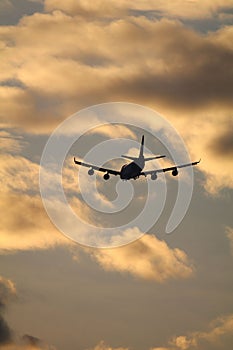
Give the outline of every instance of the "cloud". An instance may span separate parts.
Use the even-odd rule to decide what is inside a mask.
[[[10,301],[16,296],[16,288],[13,282],[9,279],[3,278],[1,275],[0,277],[0,297],[1,295],[0,303],[0,307],[5,307],[8,303]]]
[[[187,350],[192,349],[197,349],[202,348],[206,350],[210,350],[219,349],[219,350],[228,348],[232,344],[233,334],[233,315],[229,315],[231,316],[221,317],[211,323],[208,330],[203,332],[196,332],[192,333],[188,336],[180,336],[173,339],[171,343],[175,346],[175,349]]]
[[[231,132],[226,129],[232,124],[228,117],[222,115],[216,111],[215,116],[212,112],[201,113],[195,121],[191,125],[191,129],[186,120],[181,120],[177,122],[178,126],[182,132],[182,135],[191,154],[192,158],[196,159],[200,158],[202,159],[196,170],[201,170],[205,177],[204,181],[202,183],[208,193],[215,196],[220,194],[220,191],[224,188],[233,188],[233,179],[231,175],[233,171],[233,164],[230,160],[231,146],[227,141],[225,145],[221,144],[220,137]],[[204,125],[201,120],[198,120],[201,115],[205,120]],[[208,135],[206,132],[208,129]]]
[[[216,138],[211,142],[210,146],[212,150],[213,154],[216,154],[220,157],[229,157],[229,162],[233,155],[233,121],[231,124],[230,122],[227,128],[220,134],[216,136]]]
[[[4,278],[0,276],[0,349],[2,344],[6,344],[10,342],[12,338],[12,333],[10,328],[5,320],[3,316],[3,314],[7,305],[11,300],[15,298],[16,294],[16,290],[14,285],[12,281],[8,279]]]
[[[143,17],[132,17],[104,22],[92,21],[88,23],[79,17],[72,17],[58,11],[51,14],[36,14],[24,18],[17,27],[0,29],[3,48],[3,64],[5,68],[2,72],[2,80],[18,78],[24,88],[13,86],[2,86],[0,91],[2,96],[2,115],[9,116],[13,122],[21,122],[26,127],[32,129],[33,121],[41,128],[51,127],[52,124],[82,106],[113,100],[127,100],[164,108],[169,106],[180,111],[221,106],[232,108],[231,88],[232,81],[230,73],[233,52],[229,44],[232,40],[232,29],[228,27],[204,36],[186,28],[179,22],[165,19],[152,21]],[[44,116],[42,124],[40,117]],[[59,42],[55,41],[59,35]],[[28,61],[27,57],[34,57]]]
[[[0,350],[1,348],[1,344],[9,343],[11,339],[11,331],[7,323],[4,318],[0,315]]]
[[[112,124],[108,124],[106,125],[105,125],[95,128],[88,133],[93,134],[99,134],[112,138],[119,138],[123,137],[132,139],[136,139],[136,136],[134,132],[124,125]]]
[[[128,348],[124,347],[113,347],[106,345],[107,344],[103,341],[101,341],[101,342],[94,347],[95,348],[89,349],[87,350],[128,350]]]
[[[0,130],[0,145],[1,153],[19,153],[22,149],[23,145],[20,137],[18,137],[11,135],[12,134],[7,131],[3,130]]]
[[[50,221],[42,203],[39,190],[39,165],[21,156],[1,155],[0,160],[1,196],[0,203],[0,209],[2,214],[2,218],[0,224],[1,233],[0,238],[0,252],[11,250],[46,249],[55,245],[71,245],[71,241],[64,237],[55,227]],[[64,177],[64,183],[67,188],[69,187],[69,178],[66,174]],[[52,181],[57,174],[52,174],[47,181]]]
[[[204,35],[187,28],[178,21],[165,19],[153,20],[143,17],[126,16],[121,19],[111,19],[107,21],[99,21],[94,18],[88,22],[79,16],[72,16],[59,11],[45,14],[38,13],[24,18],[17,27],[0,27],[3,68],[1,74],[2,84],[0,88],[2,120],[10,120],[11,124],[33,133],[49,132],[67,116],[83,107],[97,103],[122,100],[145,104],[158,110],[167,117],[181,133],[194,157],[201,157],[202,161],[198,168],[206,175],[205,188],[210,193],[215,194],[225,187],[233,188],[232,169],[229,159],[232,149],[230,129],[231,125],[232,97],[231,88],[233,81],[230,73],[233,56],[232,46],[233,32],[231,26],[226,26],[216,31]],[[21,82],[13,86],[3,82]]]
[[[0,168],[1,186],[2,192],[6,191],[23,192],[34,192],[38,191],[38,185],[39,165],[23,157],[19,156],[6,155],[2,155],[0,158]]]
[[[93,5],[83,0],[68,0],[64,2],[60,0],[45,0],[45,8],[47,11],[51,11],[59,9],[71,15],[81,15],[86,17],[95,16],[104,17],[121,16],[137,11],[143,14],[147,11],[155,15],[183,18],[195,19],[216,17],[219,11],[220,15],[226,9],[232,6],[232,0],[204,0],[197,5],[197,1],[193,0],[189,1],[175,0],[172,3],[161,0],[156,1],[148,1],[138,0],[129,3],[122,0],[97,0]]]
[[[229,227],[226,228],[227,237],[229,240],[232,254],[233,256],[233,228]]]
[[[169,341],[167,345],[150,348],[150,350],[208,350],[221,350],[230,349],[232,344],[233,336],[233,315],[229,315],[218,318],[210,323],[208,329],[205,331],[190,332],[189,334],[185,335],[175,336]],[[116,348],[108,346],[102,341],[92,349],[95,350],[118,350],[122,349],[126,350],[128,348]]]
[[[69,244],[69,240],[59,233],[51,223],[44,208],[39,194],[38,179],[39,165],[19,156],[15,157],[7,155],[0,156],[1,195],[0,204],[0,208],[2,215],[0,226],[1,230],[0,243],[0,251],[15,250],[40,249],[45,249],[54,245],[65,244]]]
[[[193,273],[193,268],[186,255],[182,250],[169,248],[166,242],[158,240],[155,236],[147,234],[138,240],[128,245],[118,248],[103,250],[95,250],[91,252],[93,256],[104,269],[108,271],[117,271],[131,274],[136,277],[148,280],[154,280],[161,283],[172,278],[178,279],[179,278],[189,278]]]
[[[39,339],[30,335],[25,335],[22,337],[17,337],[14,332],[9,326],[5,320],[2,315],[9,302],[15,299],[17,295],[16,287],[12,281],[1,276],[0,277],[0,350],[56,350],[55,347],[46,345]]]
[[[72,243],[60,233],[55,228],[50,221],[43,207],[40,197],[38,196],[31,197],[27,195],[4,193],[1,195],[0,208],[2,215],[2,219],[0,225],[1,230],[0,243],[0,250],[3,252],[9,250],[46,249],[55,245],[64,245]]]
[[[228,159],[232,149],[229,123],[232,107],[231,86],[233,82],[230,74],[232,62],[232,27],[225,27],[213,33],[202,35],[187,28],[176,20],[150,20],[142,16],[136,17],[127,15],[120,19],[114,18],[104,21],[94,18],[89,22],[79,16],[73,16],[74,12],[66,10],[49,13],[37,13],[32,16],[25,16],[18,25],[0,28],[0,44],[2,48],[3,69],[1,71],[1,118],[32,133],[49,132],[55,125],[77,109],[90,104],[122,99],[139,103],[145,103],[153,107],[159,107],[181,131],[193,155],[204,158],[198,167],[206,176],[205,188],[213,194],[225,187],[233,188],[232,168]],[[0,204],[5,215],[2,225],[4,229],[1,241],[2,249],[27,249],[58,244],[59,239],[47,234],[45,214],[38,195],[38,165],[29,161],[22,157],[10,157],[2,156],[1,163],[2,188],[6,193],[2,196],[8,207]],[[64,2],[46,1],[47,10],[72,6],[90,6],[80,2]],[[4,137],[5,147],[17,151],[18,141]],[[32,233],[29,238],[17,240],[17,228],[21,232],[24,224],[26,234]],[[108,128],[104,131],[110,136],[117,132],[125,133],[129,131],[117,128],[113,131]],[[73,175],[67,173],[67,185],[72,190]],[[181,3],[175,2],[171,8],[178,8]],[[213,8],[219,8],[219,2],[213,2]],[[27,194],[20,201],[20,193]],[[124,2],[114,2],[118,7]],[[205,6],[210,7],[210,2],[205,2]],[[36,217],[36,222],[32,222],[32,216]],[[135,7],[144,5],[138,2]],[[55,231],[49,223],[50,230]],[[98,11],[96,3],[94,10]],[[37,235],[39,229],[43,232]],[[21,214],[25,209],[25,216]]]
[[[155,347],[150,350],[194,350],[198,349],[207,350],[224,350],[230,348],[232,343],[233,337],[233,315],[221,317],[211,322],[207,330],[205,331],[190,332],[188,335],[175,336],[169,342],[168,346],[162,347]]]
[[[21,338],[17,340],[13,340],[8,344],[0,346],[0,350],[56,350],[56,349],[53,345],[49,345],[45,343],[39,339],[30,335],[26,335]]]
[[[47,345],[39,339],[33,336],[29,335],[25,335],[22,337],[17,337],[13,330],[9,326],[3,317],[2,313],[3,314],[10,301],[14,300],[16,298],[17,294],[16,288],[13,282],[9,279],[3,278],[5,277],[0,276],[0,350],[56,350],[55,347]]]

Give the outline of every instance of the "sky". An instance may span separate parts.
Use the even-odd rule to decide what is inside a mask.
[[[81,0],[0,0],[0,182],[1,186],[0,207],[0,350],[229,350],[233,343],[233,225],[232,214],[233,162],[233,115],[233,0],[201,0],[146,1],[98,0],[92,2]],[[166,175],[153,182],[144,178],[122,184],[114,177],[105,183],[101,175],[89,178],[85,169],[78,169],[73,163],[73,156],[84,158],[89,151],[89,158],[94,160],[100,143],[114,159],[105,164],[118,169],[125,161],[119,158],[122,152],[135,155],[143,132],[148,154],[168,154],[168,160],[161,160],[159,166],[165,166],[173,160],[169,147],[180,152],[177,134],[184,142],[190,158],[202,161],[193,171],[192,199],[184,218],[171,234],[166,234],[166,226],[175,203],[180,184],[190,189],[190,174],[182,171],[176,178]],[[61,232],[48,216],[40,196],[39,175],[42,152],[52,132],[71,115],[77,116],[77,124],[65,128],[57,137],[61,142],[56,154],[63,150],[68,140],[77,138],[65,156],[62,173],[62,183],[70,208],[86,222],[78,225],[69,220],[64,207],[55,201],[49,202],[58,223],[77,233],[78,244]],[[100,249],[81,244],[92,236],[90,225],[94,226],[94,239],[99,239],[99,227],[101,223],[114,228],[139,215],[146,201],[149,189],[153,189],[149,214],[159,211],[164,187],[167,191],[161,214],[156,222],[145,232],[136,227],[123,231],[123,238],[132,242],[120,247]],[[117,195],[130,196],[132,191],[133,195],[129,205],[117,213],[110,213],[117,205]],[[46,177],[47,190],[53,192],[59,179],[56,169],[56,163],[52,163],[55,170]],[[158,114],[171,125],[172,132],[162,126]],[[84,195],[96,205],[101,212],[86,205]],[[115,124],[95,126],[111,117]],[[85,131],[86,125],[93,126],[91,130]]]

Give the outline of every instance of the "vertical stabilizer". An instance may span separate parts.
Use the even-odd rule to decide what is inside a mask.
[[[139,158],[143,157],[144,145],[144,136],[143,134],[141,141],[141,145],[140,149]]]

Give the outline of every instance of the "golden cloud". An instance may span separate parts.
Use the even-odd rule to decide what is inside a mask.
[[[0,167],[1,189],[0,209],[2,214],[2,218],[0,224],[1,233],[0,238],[0,251],[15,250],[40,249],[45,249],[52,246],[57,245],[71,244],[71,242],[58,232],[50,221],[44,208],[39,193],[39,165],[23,157],[19,156],[2,155],[0,158]]]
[[[230,316],[221,317],[211,322],[207,331],[201,331],[193,332],[188,335],[184,335],[175,337],[170,341],[168,346],[163,348],[158,348],[156,347],[150,350],[194,350],[198,349],[209,350],[217,349],[220,350],[229,349],[232,343],[233,335],[233,315],[228,315]]]
[[[9,250],[11,250],[45,249],[57,245],[62,245],[71,244],[69,240],[59,233],[51,223],[43,207],[40,197],[37,196],[31,197],[27,195],[4,193],[1,198],[0,204],[0,208],[2,215],[2,219],[0,225],[1,232],[0,241],[0,250],[3,252]]]
[[[98,0],[94,3],[90,3],[84,0],[68,0],[64,2],[61,0],[45,0],[45,8],[47,11],[51,11],[59,9],[71,15],[82,15],[87,17],[96,16],[102,17],[119,16],[136,11],[147,11],[154,12],[161,15],[166,16],[182,18],[198,19],[203,18],[210,18],[217,15],[218,11],[221,13],[226,9],[232,6],[232,0],[203,0],[197,4],[197,0],[186,1],[176,0],[169,2],[161,0],[154,1],[150,0],[146,1],[140,0],[136,0],[130,3],[123,0]]]
[[[93,134],[100,134],[106,136],[110,138],[122,138],[126,137],[127,138],[136,139],[136,136],[134,132],[130,130],[131,129],[123,125],[113,124],[107,124],[99,127],[95,128],[88,133]]]
[[[221,350],[230,349],[232,344],[233,332],[233,314],[228,316],[222,317],[215,320],[209,325],[209,329],[207,331],[193,332],[188,335],[184,335],[175,337],[171,340],[167,346],[154,347],[149,350],[194,350],[198,349],[207,350],[214,350],[216,349]],[[122,349],[127,350],[127,348],[115,348],[107,346],[102,340],[93,350],[118,350]]]
[[[14,283],[9,279],[3,278],[5,277],[0,276],[0,307],[4,306],[11,300],[16,297],[16,288]]]
[[[107,345],[106,344],[104,341],[102,341],[93,348],[91,349],[87,349],[90,350],[128,350],[128,348],[124,347],[111,347]]]
[[[14,339],[11,343],[3,345],[0,345],[0,350],[55,350],[58,348],[56,348],[52,345],[50,345],[46,344],[39,340],[36,342],[37,341],[28,340],[23,337],[24,338],[17,341],[14,341]],[[35,338],[31,336],[30,337],[31,339]]]
[[[25,122],[31,127],[33,121],[41,124],[40,116],[45,115],[43,119],[44,127],[51,126],[52,120],[51,113],[58,120],[81,107],[91,104],[114,100],[128,100],[138,103],[145,103],[161,109],[171,108],[182,113],[195,109],[199,110],[218,106],[223,108],[232,108],[230,69],[232,60],[232,50],[229,44],[232,40],[233,33],[230,26],[204,36],[184,27],[181,23],[165,19],[152,21],[142,17],[132,17],[106,22],[93,21],[88,23],[79,17],[71,17],[57,11],[51,14],[38,14],[22,19],[18,26],[0,29],[3,52],[3,63],[7,65],[2,78],[6,85],[1,87],[2,101],[2,114],[14,121]],[[7,81],[19,81],[21,86],[8,86]],[[9,47],[9,42],[14,44]],[[62,104],[58,102],[62,98]]]
[[[199,167],[206,175],[206,188],[208,192],[217,193],[222,187],[232,187],[232,168],[228,158],[232,151],[230,128],[232,105],[232,83],[231,68],[233,56],[232,46],[233,34],[232,26],[224,27],[215,32],[202,35],[186,28],[178,21],[163,19],[159,21],[138,17],[127,16],[122,19],[106,21],[86,21],[79,17],[73,17],[58,11],[46,14],[37,14],[23,18],[17,27],[0,27],[0,35],[2,46],[2,59],[5,69],[2,70],[2,85],[0,89],[2,118],[31,132],[51,131],[54,126],[68,115],[87,105],[104,102],[122,100],[145,104],[157,109],[169,118],[185,139],[193,156],[204,158]]]
[[[145,234],[142,238],[130,244],[123,247],[104,250],[96,250],[91,253],[93,256],[104,269],[109,271],[114,270],[119,272],[132,274],[134,277],[150,280],[154,280],[161,283],[171,278],[188,278],[194,273],[193,268],[186,255],[182,250],[169,248],[166,242],[158,240],[155,236]]]
[[[0,155],[0,167],[1,189],[3,192],[8,191],[12,191],[20,193],[29,191],[38,192],[38,185],[39,165],[30,161],[24,157],[18,156],[17,157],[9,155]]]
[[[0,143],[1,153],[19,153],[22,149],[23,145],[22,145],[23,143],[20,138],[21,137],[16,137],[12,136],[9,132],[3,130],[1,131],[0,129]]]

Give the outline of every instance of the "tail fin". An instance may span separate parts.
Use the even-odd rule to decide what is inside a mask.
[[[144,145],[144,136],[143,134],[141,141],[141,145],[140,149],[139,158],[143,157]]]
[[[141,140],[141,144],[140,149],[139,157],[135,157],[126,155],[121,155],[121,157],[131,160],[136,161],[140,159],[141,158],[145,159],[143,160],[145,161],[149,161],[155,159],[157,159],[162,158],[167,156],[163,155],[160,155],[149,157],[144,158],[143,154],[144,150],[144,135],[143,135]]]

